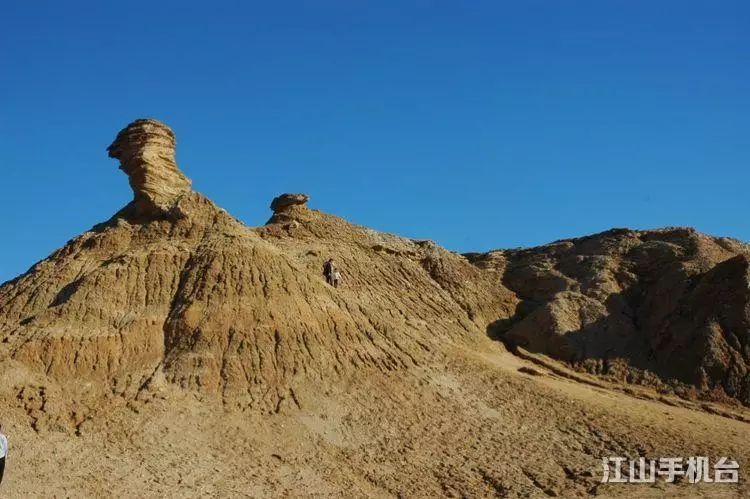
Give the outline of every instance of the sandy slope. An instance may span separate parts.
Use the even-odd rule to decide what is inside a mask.
[[[3,414],[12,446],[3,490],[3,497],[134,497],[258,496],[425,497],[440,495],[460,497],[587,495],[748,497],[750,488],[744,480],[739,486],[699,485],[600,485],[602,456],[657,456],[726,455],[738,460],[744,469],[750,458],[750,424],[723,417],[632,397],[557,377],[504,351],[500,345],[487,341],[485,355],[455,348],[450,356],[436,356],[430,364],[411,372],[384,376],[363,370],[333,386],[310,383],[299,401],[302,409],[286,407],[277,414],[226,410],[212,400],[180,391],[166,383],[153,388],[155,397],[151,403],[123,405],[82,428],[81,436],[47,429],[35,434],[24,411],[15,407]],[[523,365],[543,374],[537,377],[517,371]]]

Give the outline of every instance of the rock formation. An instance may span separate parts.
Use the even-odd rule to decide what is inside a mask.
[[[683,394],[698,391],[719,399],[733,398],[750,406],[750,282],[748,275],[749,247],[731,239],[707,237],[689,228],[652,231],[614,230],[593,236],[562,241],[536,248],[469,255],[479,266],[502,271],[504,283],[522,299],[513,317],[502,318],[491,327],[492,334],[508,342],[570,363],[583,370],[622,381],[667,385]]]
[[[288,230],[300,227],[300,221],[308,217],[309,211],[306,204],[309,200],[309,196],[305,194],[293,194],[285,193],[273,199],[270,207],[273,212],[272,216],[267,223],[281,225]]]
[[[309,200],[309,196],[305,194],[295,194],[285,193],[273,199],[270,208],[274,213],[278,213],[284,211],[292,206],[299,205],[305,205]]]
[[[621,230],[529,249],[459,256],[426,241],[414,241],[369,230],[308,208],[306,194],[283,194],[270,203],[274,214],[266,226],[250,230],[191,188],[174,162],[174,133],[156,120],[136,120],[121,131],[108,150],[128,175],[136,198],[111,220],[78,237],[20,278],[0,288],[0,332],[14,359],[56,377],[90,379],[119,392],[141,386],[157,372],[183,387],[214,393],[240,404],[274,406],[292,389],[291,380],[300,373],[344,372],[348,368],[366,364],[389,370],[415,364],[443,338],[469,343],[486,334],[544,353],[591,372],[628,381],[672,384],[673,389],[733,398],[750,405],[750,358],[747,247],[735,241],[707,237],[685,229],[644,232]],[[343,271],[347,291],[334,293],[319,276],[323,260],[335,255]]]
[[[0,288],[0,338],[12,360],[60,381],[74,377],[102,391],[130,396],[157,378],[212,396],[219,396],[229,405],[275,410],[282,401],[293,404],[294,379],[300,376],[336,376],[365,366],[387,372],[417,365],[448,339],[469,344],[484,336],[487,320],[510,313],[516,300],[493,275],[479,270],[462,257],[433,246],[372,231],[305,207],[306,195],[285,195],[275,199],[276,216],[267,226],[251,230],[195,191],[173,161],[174,136],[167,127],[153,120],[137,120],[122,131],[109,149],[129,176],[136,198],[112,219],[79,236],[24,275]],[[320,276],[324,256],[336,255],[344,275],[345,288],[335,292]],[[292,236],[285,228],[286,216],[304,223]]]
[[[191,191],[191,181],[181,173],[175,162],[175,137],[171,129],[162,123],[152,119],[140,119],[131,123],[119,133],[114,141],[107,149],[110,157],[120,160],[120,168],[128,175],[131,188],[133,189],[136,210],[143,214],[168,213],[174,206],[181,195]]]
[[[620,382],[656,384],[660,392],[748,403],[750,300],[747,245],[682,229],[644,232],[621,230],[529,249],[462,256],[431,243],[378,232],[307,207],[305,194],[285,194],[273,200],[271,221],[250,229],[195,190],[174,163],[174,135],[163,123],[138,119],[121,132],[109,150],[127,174],[136,197],[110,219],[75,238],[21,276],[0,286],[0,403],[4,428],[10,426],[16,450],[12,478],[2,484],[8,497],[209,496],[516,497],[671,494],[689,496],[697,489],[686,480],[663,489],[599,483],[602,456],[731,456],[745,465],[750,459],[748,424],[694,409],[698,404],[669,397],[671,407],[626,396],[622,389],[644,396],[655,393],[650,387],[622,387]],[[533,367],[492,337],[562,360],[542,359]],[[322,278],[322,263],[333,255],[344,278],[336,290]],[[747,498],[750,487],[743,482],[700,491]],[[743,419],[741,408],[699,401],[703,409]],[[570,365],[619,383],[606,384],[570,369]],[[552,375],[600,385],[596,391]]]

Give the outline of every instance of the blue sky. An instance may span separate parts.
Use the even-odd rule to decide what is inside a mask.
[[[745,1],[441,1],[109,2],[0,2],[0,192],[4,207],[0,222],[0,282],[14,277],[79,233],[108,218],[132,198],[126,179],[104,150],[121,128],[138,117],[155,117],[171,125],[178,137],[177,160],[197,189],[249,225],[261,225],[270,216],[269,203],[280,192],[306,192],[312,196],[311,206],[377,229],[434,241],[458,252],[524,246],[620,227],[646,228],[686,224],[708,233],[749,240],[750,122],[750,3]]]

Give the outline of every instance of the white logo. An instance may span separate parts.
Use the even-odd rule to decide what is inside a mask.
[[[739,466],[737,462],[722,456],[711,468],[709,458],[704,456],[685,458],[679,457],[663,457],[656,459],[637,458],[628,460],[624,457],[606,457],[602,459],[603,465],[603,474],[602,483],[654,483],[658,477],[662,477],[665,482],[672,483],[685,479],[690,483],[739,483]]]

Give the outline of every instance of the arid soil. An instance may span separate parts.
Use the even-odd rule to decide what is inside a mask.
[[[711,238],[682,229],[651,232],[617,231],[528,250],[459,256],[432,243],[380,233],[309,208],[307,195],[284,195],[272,200],[272,218],[265,226],[250,229],[193,189],[174,161],[174,133],[155,120],[137,120],[121,132],[109,149],[129,178],[135,199],[110,219],[82,234],[0,290],[0,418],[11,445],[1,495],[9,497],[191,497],[195,496],[388,497],[684,496],[743,497],[750,493],[743,476],[738,484],[602,484],[602,457],[728,456],[745,469],[750,453],[749,380],[747,247],[735,241]],[[342,287],[334,290],[322,277],[322,263],[331,256],[343,275]]]
[[[197,496],[378,497],[526,497],[603,495],[633,497],[746,497],[750,491],[745,480],[738,486],[707,484],[600,484],[603,456],[730,456],[745,465],[750,457],[750,423],[623,394],[568,380],[514,357],[488,340],[482,353],[451,347],[430,365],[401,374],[383,374],[368,367],[334,383],[310,381],[299,387],[299,405],[274,412],[228,409],[218,401],[178,389],[167,383],[155,389],[152,402],[128,405],[124,400],[81,427],[78,435],[54,428],[31,429],[29,414],[18,406],[4,413],[13,446],[3,492],[6,497],[85,497],[104,496],[193,497]],[[538,374],[534,376],[517,371],[523,365]]]

